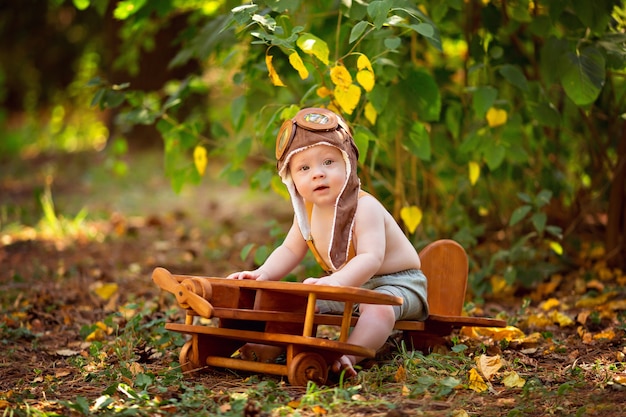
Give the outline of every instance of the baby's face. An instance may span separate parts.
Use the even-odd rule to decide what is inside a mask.
[[[315,145],[292,156],[289,162],[289,170],[295,186],[299,193],[305,200],[317,205],[335,205],[336,201],[344,186],[346,179],[346,164],[342,153],[339,149],[332,146],[324,145]]]

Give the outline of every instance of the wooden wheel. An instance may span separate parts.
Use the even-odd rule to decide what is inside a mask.
[[[312,352],[302,352],[295,356],[289,365],[288,372],[288,379],[291,384],[297,386],[306,386],[309,380],[319,385],[323,385],[326,381],[328,376],[328,366],[325,360],[320,354]]]
[[[194,370],[200,367],[192,362],[192,348],[193,344],[191,339],[182,346],[179,356],[179,363],[181,368],[183,372],[189,372]]]

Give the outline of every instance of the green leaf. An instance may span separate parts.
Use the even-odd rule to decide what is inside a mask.
[[[389,49],[390,50],[396,50],[401,44],[402,40],[398,37],[391,37],[385,39],[384,42],[385,47]]]
[[[256,245],[255,243],[249,243],[243,247],[240,253],[240,257],[242,261],[245,261],[252,250]]]
[[[269,255],[270,253],[270,249],[268,246],[264,245],[259,247],[258,248],[254,254],[254,261],[256,265],[262,265]]]
[[[493,171],[499,167],[502,163],[506,154],[506,148],[500,144],[495,143],[488,146],[484,149],[484,157],[487,164],[490,170]]]
[[[114,17],[120,20],[124,20],[131,16],[135,14],[146,4],[147,0],[123,0],[118,2],[116,7],[113,12]]]
[[[233,8],[231,12],[235,21],[240,25],[245,25],[249,23],[251,19],[254,14],[258,9],[258,5],[252,4],[244,5]]]
[[[611,13],[614,1],[609,0],[572,0],[571,3],[577,18],[587,27],[597,33],[601,33],[605,31],[611,18]]]
[[[447,106],[444,118],[446,127],[451,134],[454,139],[458,139],[460,134],[463,115],[463,111],[461,105],[457,102],[452,102]]]
[[[577,53],[568,53],[566,57],[570,65],[564,73],[561,79],[561,83],[568,97],[578,106],[585,106],[594,102],[598,97],[605,82],[605,60],[602,54],[594,47],[590,46]]]
[[[360,38],[365,31],[369,25],[369,21],[363,21],[359,22],[352,28],[349,39],[349,43],[353,43],[354,42],[359,38]]]
[[[376,29],[380,29],[387,20],[387,16],[391,7],[391,0],[375,0],[370,3],[367,8],[368,14],[372,19]]]
[[[265,169],[260,169],[255,172],[251,179],[251,184],[256,185],[261,189],[266,190],[270,187],[272,179],[275,174],[275,170]]]
[[[518,88],[523,91],[528,91],[528,83],[524,73],[520,70],[518,66],[509,64],[504,64],[499,70],[500,74],[509,82]]]
[[[533,119],[540,125],[547,127],[556,128],[560,126],[561,121],[561,117],[557,109],[550,103],[536,103],[528,102],[528,109]]]
[[[241,129],[244,121],[245,109],[247,101],[245,95],[242,95],[237,97],[232,101],[231,106],[231,118],[234,128],[238,133]]]
[[[276,27],[276,21],[269,15],[264,15],[254,14],[252,17],[252,21],[257,23],[264,27],[271,32],[274,32]]]
[[[405,80],[400,87],[404,95],[410,98],[420,119],[421,120],[430,122],[439,120],[441,109],[441,100],[440,91],[436,82],[432,76],[423,70],[410,70]]]
[[[553,194],[552,191],[544,189],[539,192],[539,193],[535,198],[535,207],[540,208],[546,205],[550,202],[551,199]]]
[[[519,199],[528,204],[532,204],[533,202],[533,200],[528,194],[521,192],[517,194],[517,195]]]
[[[410,25],[409,27],[415,31],[423,36],[428,38],[432,38],[435,34],[436,33],[434,28],[432,24],[428,23],[420,23],[416,25]]]
[[[90,0],[73,0],[73,3],[75,7],[79,10],[84,10],[88,8],[90,4]]]
[[[367,155],[370,141],[374,142],[376,141],[376,137],[370,130],[365,127],[361,125],[356,125],[355,128],[353,138],[357,147],[359,150],[359,162],[364,163]]]
[[[547,221],[547,217],[546,213],[540,212],[536,213],[534,213],[531,217],[531,221],[536,230],[540,233],[544,232]]]
[[[567,40],[554,37],[549,37],[541,49],[539,63],[542,77],[548,85],[559,81],[563,72],[563,57],[570,49],[569,45]]]
[[[268,3],[273,11],[281,13],[290,10],[297,10],[300,6],[301,0],[276,0]]]
[[[238,142],[233,155],[232,156],[232,161],[239,163],[243,162],[250,156],[252,147],[252,138],[248,136],[244,138]]]
[[[512,226],[516,224],[520,221],[532,210],[532,206],[528,205],[523,205],[523,206],[516,208],[512,214],[510,219],[509,221],[509,225]]]
[[[430,136],[424,125],[419,122],[414,122],[409,133],[409,140],[405,143],[410,152],[422,160],[429,161],[431,157],[431,151]]]
[[[65,403],[68,407],[77,411],[84,415],[90,415],[90,408],[88,400],[84,397],[82,396],[78,396],[75,402],[67,402]]]
[[[498,95],[498,90],[493,87],[489,86],[480,86],[475,89],[472,98],[472,106],[475,114],[477,118],[483,118],[485,115],[488,109],[492,107]]]

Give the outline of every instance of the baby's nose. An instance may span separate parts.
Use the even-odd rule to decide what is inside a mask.
[[[315,167],[314,170],[313,174],[314,178],[317,178],[325,176],[325,172],[323,168],[321,167]]]

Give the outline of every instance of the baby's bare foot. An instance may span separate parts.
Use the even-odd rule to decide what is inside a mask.
[[[334,372],[339,373],[345,370],[345,375],[350,378],[352,377],[356,377],[357,373],[354,368],[354,364],[352,357],[351,357],[345,355],[340,357],[337,361],[334,362],[331,368]]]

